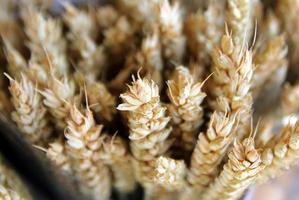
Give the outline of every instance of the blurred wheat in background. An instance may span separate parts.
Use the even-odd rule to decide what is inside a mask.
[[[282,175],[287,170],[296,165],[299,157],[299,123],[298,119],[299,103],[299,22],[296,15],[299,10],[299,0],[212,0],[200,1],[166,0],[117,0],[109,2],[96,1],[20,0],[0,0],[1,67],[0,90],[0,109],[3,115],[12,120],[22,133],[22,137],[38,154],[45,154],[54,169],[66,179],[70,179],[79,192],[95,200],[109,200],[113,190],[120,198],[135,191],[141,185],[145,200],[223,200],[237,200],[245,197],[249,188],[254,184],[258,194],[262,184]],[[0,162],[0,199],[30,199],[26,186],[17,183],[4,162]]]

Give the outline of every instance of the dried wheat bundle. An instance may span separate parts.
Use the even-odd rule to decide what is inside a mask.
[[[93,197],[93,199],[97,199],[102,200],[109,199],[111,188],[111,183],[109,170],[99,158],[99,154],[101,150],[102,144],[100,136],[103,126],[101,125],[96,125],[91,111],[88,107],[81,112],[74,104],[71,103],[70,114],[66,120],[67,126],[65,133],[66,143],[66,149],[71,159],[71,165],[78,180],[80,184],[79,186],[82,192]]]
[[[235,142],[232,151],[228,155],[228,161],[223,167],[221,174],[215,180],[204,193],[201,199],[205,200],[206,199],[212,200],[215,199],[228,199],[232,200],[235,199],[239,199],[245,191],[250,185],[254,183],[259,173],[263,170],[264,166],[261,160],[260,155],[255,148],[254,142],[253,138],[250,137],[243,140],[242,143]]]
[[[178,66],[175,70],[171,78],[167,83],[168,87],[167,93],[169,98],[171,102],[168,106],[168,108],[174,127],[173,131],[175,135],[176,139],[180,144],[179,145],[185,150],[189,151],[193,149],[193,141],[196,135],[198,128],[202,124],[203,120],[203,109],[201,105],[203,100],[206,95],[202,90],[202,82],[195,82],[189,70],[182,66]]]
[[[42,143],[51,134],[52,128],[49,126],[48,121],[47,111],[42,103],[41,95],[36,91],[36,87],[33,82],[31,82],[25,74],[21,74],[21,78],[20,81],[15,80],[6,74],[9,79],[10,83],[9,89],[12,97],[12,102],[14,106],[14,110],[15,110],[12,114],[12,118],[16,123],[19,128],[24,134],[25,137],[29,139],[33,143]]]

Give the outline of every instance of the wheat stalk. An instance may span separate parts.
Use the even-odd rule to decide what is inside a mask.
[[[254,183],[259,173],[263,170],[264,166],[261,161],[260,155],[255,148],[253,138],[250,137],[243,140],[242,143],[235,142],[232,151],[228,155],[228,160],[226,164],[225,164],[221,173],[216,179],[209,187],[204,193],[202,197],[203,200],[210,199],[208,200],[219,199],[227,199],[231,200],[235,199],[238,200],[248,187],[253,183]]]
[[[7,74],[6,75],[9,79],[10,83],[9,90],[11,94],[12,98],[11,100],[14,106],[15,111],[11,114],[13,119],[16,123],[19,128],[24,134],[24,136],[28,138],[32,143],[38,144],[38,143],[42,144],[50,135],[52,130],[48,123],[47,111],[45,107],[43,106],[42,101],[40,94],[36,90],[36,86],[30,81],[26,75],[22,74],[20,81],[15,80]]]
[[[171,79],[167,82],[168,88],[167,93],[169,98],[171,102],[168,107],[170,114],[172,118],[172,122],[175,126],[174,131],[177,135],[177,139],[183,149],[188,151],[192,150],[193,146],[193,141],[197,131],[199,127],[203,121],[203,109],[201,106],[202,102],[206,95],[205,93],[201,91],[202,87],[202,82],[195,82],[192,76],[187,68],[181,66],[177,67]]]
[[[67,126],[65,133],[66,142],[66,146],[67,152],[71,158],[72,166],[74,170],[76,176],[81,184],[79,185],[82,192],[86,194],[91,195],[95,199],[103,200],[109,198],[111,190],[111,183],[109,170],[99,158],[99,154],[101,150],[102,144],[100,136],[103,126],[95,124],[92,113],[88,107],[82,112],[73,104],[70,109],[70,114],[66,120]]]

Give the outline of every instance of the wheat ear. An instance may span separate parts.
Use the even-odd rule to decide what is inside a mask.
[[[253,77],[252,84],[252,90],[254,94],[254,96],[258,96],[257,95],[263,85],[276,70],[282,67],[287,66],[288,61],[287,60],[287,49],[285,37],[282,35],[275,37],[271,40],[269,42],[263,51],[255,54],[254,57],[254,61],[253,61],[256,67]]]
[[[261,160],[260,155],[255,148],[253,138],[246,138],[241,143],[235,142],[232,150],[229,154],[227,163],[225,164],[221,173],[203,194],[202,199],[205,200],[224,199],[235,200],[239,199],[248,187],[253,183],[254,183],[259,173],[263,170],[264,166]]]
[[[179,67],[177,67],[171,79],[167,82],[168,88],[167,93],[169,98],[171,102],[168,107],[170,114],[172,118],[172,122],[175,126],[174,131],[177,135],[177,139],[183,149],[188,151],[192,150],[193,146],[194,138],[200,125],[202,124],[203,120],[203,109],[201,105],[203,100],[206,95],[202,90],[202,82],[195,82],[194,79],[188,69],[182,66]]]
[[[206,132],[199,135],[197,143],[191,157],[191,163],[187,178],[189,185],[186,190],[184,194],[186,197],[191,199],[201,194],[201,192],[208,188],[209,184],[216,178],[220,171],[219,166],[225,155],[229,146],[233,140],[237,122],[236,121],[236,116],[229,116],[221,112],[214,112],[210,119],[209,126]],[[184,196],[181,197],[184,198]]]
[[[261,183],[271,178],[274,178],[282,174],[283,171],[291,167],[296,164],[296,162],[299,157],[299,123],[298,121],[294,124],[289,123],[285,126],[283,128],[281,132],[278,136],[272,138],[264,148],[265,157],[263,160],[267,166],[262,172],[260,177]]]
[[[212,67],[213,73],[211,87],[209,91],[213,99],[210,103],[214,110],[234,114],[238,113],[238,119],[239,123],[238,134],[241,136],[248,132],[248,121],[251,115],[252,109],[252,96],[250,92],[252,81],[254,66],[252,62],[252,54],[251,50],[247,50],[246,46],[235,45],[231,36],[228,32],[222,37],[220,49],[215,49],[212,55],[213,62]]]
[[[227,3],[226,20],[228,24],[230,30],[232,30],[233,34],[233,39],[235,43],[239,45],[243,43],[245,41],[246,43],[249,37],[250,39],[250,35],[249,31],[252,31],[248,28],[251,26],[251,10],[252,2],[249,0],[228,0]]]
[[[103,139],[103,149],[101,154],[101,158],[103,162],[107,164],[111,170],[113,174],[114,186],[117,190],[123,193],[128,193],[134,191],[136,185],[136,181],[134,175],[133,167],[132,162],[132,156],[131,156],[123,139],[117,136],[109,137],[111,136],[105,135]]]
[[[66,42],[62,35],[62,25],[60,21],[45,15],[45,13],[38,12],[38,11],[31,7],[23,11],[22,15],[23,21],[25,25],[25,32],[29,40],[29,48],[32,54],[31,59],[35,62],[43,65],[47,63],[48,55],[51,59],[53,64],[53,70],[59,75],[65,75],[69,73],[69,68],[66,56]],[[47,51],[47,54],[44,52]]]
[[[133,78],[132,84],[128,86],[130,90],[120,95],[123,103],[118,106],[117,109],[123,111],[127,111],[126,116],[128,121],[129,131],[129,135],[131,150],[135,158],[134,167],[136,178],[146,189],[146,196],[150,199],[152,195],[154,195],[156,189],[152,182],[152,178],[154,171],[154,160],[168,149],[172,142],[173,141],[167,139],[172,129],[168,125],[170,118],[165,115],[166,108],[161,105],[158,86],[152,81],[145,79],[141,79],[139,75],[137,79]]]
[[[181,63],[185,52],[186,40],[183,33],[183,26],[182,11],[177,1],[171,6],[169,0],[163,0],[159,5],[158,19],[158,23],[160,34],[160,38],[162,46],[162,55],[165,60],[172,60],[176,62]]]
[[[70,114],[66,120],[67,126],[65,133],[67,154],[71,157],[72,167],[74,171],[75,175],[80,183],[80,188],[82,192],[93,197],[93,199],[104,200],[109,199],[111,190],[111,183],[109,170],[100,159],[99,156],[102,146],[102,142],[100,136],[103,126],[101,125],[96,125],[91,111],[88,107],[81,112],[76,106],[71,104],[70,110]]]
[[[223,31],[224,12],[221,3],[210,2],[206,11],[199,10],[194,14],[190,14],[187,18],[184,26],[185,32],[187,36],[187,43],[193,55],[197,60],[203,64],[208,64],[211,62],[210,55],[213,49],[219,42],[221,38],[221,34]]]
[[[42,144],[45,139],[49,136],[52,130],[48,123],[48,118],[46,109],[42,103],[42,99],[40,95],[36,90],[36,86],[31,82],[25,74],[21,74],[21,78],[20,81],[15,80],[6,74],[9,79],[10,83],[9,90],[11,94],[12,98],[11,100],[13,103],[15,111],[12,114],[12,118],[20,129],[31,142],[37,144]]]

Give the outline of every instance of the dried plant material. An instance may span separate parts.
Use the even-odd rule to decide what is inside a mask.
[[[101,30],[104,30],[113,26],[116,22],[119,17],[119,12],[113,7],[109,5],[105,6],[103,6],[97,9],[96,11],[96,15],[97,23],[100,27]]]
[[[136,178],[146,189],[146,193],[147,199],[154,193],[152,190],[156,190],[155,185],[152,184],[152,178],[154,170],[154,159],[166,152],[172,142],[173,141],[167,139],[172,129],[167,125],[170,119],[170,118],[165,115],[166,108],[161,105],[158,86],[152,81],[145,79],[141,79],[138,74],[137,80],[134,76],[132,84],[128,86],[129,90],[119,96],[123,99],[123,103],[118,106],[117,109],[123,111],[127,111],[126,116],[128,121],[130,145],[131,151],[135,158],[134,167]]]
[[[283,88],[282,92],[281,93],[281,103],[282,111],[284,115],[289,115],[297,112],[299,108],[299,104],[298,100],[299,96],[299,85],[298,83],[293,86],[289,85],[291,84],[286,83]]]
[[[96,125],[91,111],[88,107],[82,111],[81,111],[73,104],[70,109],[70,113],[66,121],[67,123],[67,127],[65,133],[67,154],[71,157],[72,167],[74,171],[76,177],[80,183],[79,187],[84,194],[90,195],[96,200],[108,200],[110,196],[111,188],[111,183],[109,170],[99,158],[99,156],[102,146],[100,135],[102,131],[103,125]]]
[[[15,111],[12,114],[12,118],[16,123],[19,128],[24,134],[25,137],[29,139],[32,143],[39,144],[43,144],[47,138],[50,134],[52,130],[48,123],[48,119],[47,112],[46,108],[43,106],[42,101],[40,94],[36,90],[36,86],[30,81],[26,75],[22,74],[20,81],[15,80],[6,74],[9,79],[10,83],[9,91],[10,91],[12,98],[11,100],[14,106]]]
[[[49,57],[51,58],[53,69],[58,75],[65,75],[69,72],[69,68],[66,56],[66,42],[62,35],[62,25],[60,21],[35,10],[34,8],[30,8],[23,11],[22,15],[23,21],[25,25],[25,30],[26,34],[29,39],[28,46],[31,52],[31,59],[35,62],[41,64],[47,63]]]
[[[54,74],[51,74],[48,82],[48,86],[41,91],[40,92],[44,98],[43,102],[46,107],[48,108],[49,112],[52,116],[56,127],[59,129],[63,130],[66,126],[65,120],[69,113],[69,106],[65,102],[70,101],[74,103],[79,103],[80,99],[80,97],[79,96],[75,96],[75,85],[73,81],[67,77],[63,77],[60,81]]]
[[[110,83],[111,87],[118,89],[127,81],[133,71],[137,71],[141,67],[145,72],[146,76],[151,78],[153,80],[159,85],[162,85],[162,77],[161,72],[163,69],[163,65],[161,52],[161,48],[159,38],[157,32],[155,34],[145,37],[142,42],[140,49],[127,57],[125,68],[120,72],[118,74]]]
[[[213,1],[209,3],[207,10],[203,11],[199,10],[194,14],[190,14],[187,18],[185,22],[185,30],[187,37],[187,42],[191,52],[194,57],[200,62],[204,64],[209,64],[211,60],[210,55],[215,46],[219,43],[223,31],[224,15],[223,8],[221,3]]]
[[[236,200],[240,198],[247,188],[253,183],[254,183],[259,173],[263,170],[264,166],[262,163],[260,154],[258,152],[255,148],[253,138],[245,138],[242,143],[235,142],[232,151],[228,155],[228,160],[226,164],[225,164],[221,173],[216,179],[209,187],[204,193],[202,197],[203,200],[224,199]]]
[[[290,168],[291,166],[295,165],[299,156],[299,123],[292,124],[290,123],[284,126],[281,132],[278,136],[272,138],[265,147],[265,151],[267,151],[268,157],[272,157],[272,159],[263,159],[267,161],[267,166],[263,172],[262,171],[261,177],[262,183],[270,178],[274,178],[282,174],[283,171]]]
[[[251,35],[250,34],[251,18],[251,14],[252,4],[251,0],[228,0],[227,3],[226,20],[228,24],[229,29],[232,30],[233,39],[235,44],[237,45],[241,45],[242,43],[247,42]]]
[[[136,184],[136,183],[133,170],[132,162],[132,158],[128,150],[124,140],[119,137],[110,137],[107,135],[105,135],[103,141],[103,151],[101,154],[101,158],[110,168],[113,174],[113,184],[115,188],[119,191],[123,193],[128,193],[134,191]]]
[[[160,35],[160,39],[162,47],[162,55],[165,60],[174,62],[181,63],[185,52],[186,40],[183,34],[183,24],[182,11],[177,1],[171,6],[169,0],[164,0],[159,3],[159,12],[158,23]]]
[[[130,23],[130,22],[125,16],[121,16],[117,21],[115,25],[104,31],[104,34],[103,32],[105,38],[103,42],[104,47],[106,48],[107,52],[113,59],[118,59],[116,58],[120,57],[126,53],[133,42],[133,38],[134,30]]]
[[[246,49],[246,46],[235,45],[231,36],[227,33],[222,37],[221,41],[221,45],[220,49],[215,49],[212,55],[213,61],[212,69],[214,73],[212,77],[212,83],[210,86],[209,91],[214,100],[210,101],[211,107],[217,111],[225,112],[224,113],[228,112],[232,115],[238,113],[238,119],[239,123],[238,134],[241,136],[248,132],[248,121],[251,115],[252,109],[252,96],[250,92],[252,82],[253,70],[254,67],[252,61],[252,52]]]
[[[194,151],[191,157],[191,163],[187,179],[190,186],[186,189],[185,193],[191,199],[197,196],[207,188],[212,181],[216,178],[220,171],[219,166],[223,158],[226,154],[228,148],[234,138],[234,132],[236,129],[236,116],[229,116],[221,112],[214,112],[210,120],[208,128],[206,132],[199,135],[197,143]]]
[[[160,156],[155,162],[155,166],[156,166],[155,170],[154,181],[164,187],[168,190],[181,190],[184,185],[185,184],[184,179],[186,172],[186,168],[185,164],[183,160],[176,160]]]
[[[202,124],[203,120],[203,109],[201,105],[203,100],[206,95],[202,90],[202,82],[195,82],[193,78],[188,69],[182,66],[178,66],[171,78],[167,83],[168,87],[167,93],[169,98],[171,102],[168,107],[171,118],[174,125],[174,133],[177,140],[182,149],[189,151],[193,149],[194,138],[200,125]]]
[[[13,170],[5,161],[1,155],[0,160],[0,198],[4,200],[30,200],[32,199],[30,194],[28,190],[21,180],[20,178]]]
[[[88,12],[81,9],[80,10],[71,4],[66,2],[63,3],[63,4],[66,11],[64,12],[63,17],[64,22],[65,22],[70,30],[71,33],[77,35],[87,35],[93,39],[95,39],[98,30],[97,29],[95,18],[89,13]]]
[[[252,82],[252,89],[254,93],[255,97],[256,96],[263,86],[263,85],[267,80],[278,68],[285,67],[287,66],[287,48],[285,39],[286,38],[282,35],[275,37],[271,40],[269,42],[265,48],[265,49],[260,52],[257,52],[254,56],[254,63],[256,67]]]
[[[57,141],[50,143],[48,148],[46,150],[46,154],[48,158],[52,161],[55,166],[63,172],[69,174],[72,172],[70,160],[67,154],[66,149],[63,142],[61,140],[57,140]]]
[[[88,84],[87,87],[87,94],[90,105],[94,105],[90,108],[94,111],[95,114],[99,114],[99,116],[102,120],[107,121],[112,121],[114,116],[116,113],[116,108],[115,110],[116,104],[116,98],[111,94],[103,83],[99,82],[93,82],[95,83]]]
[[[4,39],[5,49],[6,59],[8,63],[7,68],[9,74],[18,79],[20,78],[20,74],[22,73],[26,73],[27,63],[26,61],[17,49],[16,50],[8,40]]]

